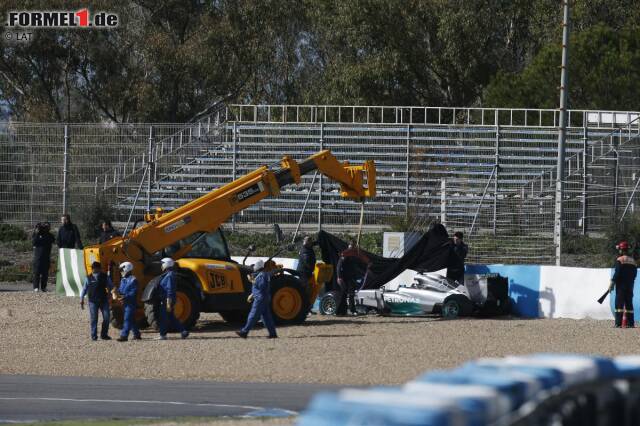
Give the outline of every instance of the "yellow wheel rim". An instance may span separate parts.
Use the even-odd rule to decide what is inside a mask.
[[[292,288],[280,288],[275,294],[272,301],[273,309],[276,316],[285,320],[291,320],[297,317],[302,307],[302,299],[300,293],[296,290]]]
[[[176,319],[183,323],[187,321],[191,314],[192,308],[191,300],[185,293],[181,292],[177,292],[176,297],[176,305],[174,309],[174,312]]]

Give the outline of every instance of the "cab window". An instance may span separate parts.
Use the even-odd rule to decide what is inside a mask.
[[[186,239],[192,246],[191,250],[182,257],[188,258],[200,258],[226,260],[230,258],[225,240],[220,231],[218,230],[210,233],[201,233],[194,238],[191,236]]]

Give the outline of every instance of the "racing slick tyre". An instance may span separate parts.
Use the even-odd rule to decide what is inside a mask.
[[[446,319],[452,319],[456,318],[460,315],[461,311],[461,307],[459,302],[455,299],[450,299],[445,301],[445,302],[442,306],[442,317]]]
[[[338,295],[334,292],[326,292],[321,298],[319,304],[319,310],[321,315],[336,315],[337,311],[338,303]]]
[[[281,274],[272,278],[271,283],[271,294],[272,298],[271,303],[272,310],[275,323],[279,325],[288,324],[299,324],[305,321],[310,308],[308,293],[300,280],[290,275]]]

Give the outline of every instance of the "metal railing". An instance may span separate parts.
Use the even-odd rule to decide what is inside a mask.
[[[233,104],[228,107],[236,120],[240,122],[269,123],[307,123],[378,124],[454,125],[481,125],[559,127],[559,110],[555,109],[442,107],[404,106],[355,106],[333,105],[251,105]],[[568,127],[590,126],[598,128],[615,127],[633,122],[640,116],[640,112],[619,111],[568,110]]]

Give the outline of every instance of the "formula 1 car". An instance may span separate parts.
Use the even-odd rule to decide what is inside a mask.
[[[462,285],[455,281],[434,273],[418,273],[410,285],[401,285],[396,289],[390,289],[387,284],[377,289],[360,290],[356,292],[356,307],[359,313],[377,313],[383,315],[414,316],[439,315],[448,319],[476,314],[485,315],[505,315],[509,313],[508,282],[505,278],[495,274],[485,275],[471,275],[465,278],[466,285]],[[329,292],[324,294],[320,300],[320,314],[334,315],[337,311],[340,294],[336,292]]]

